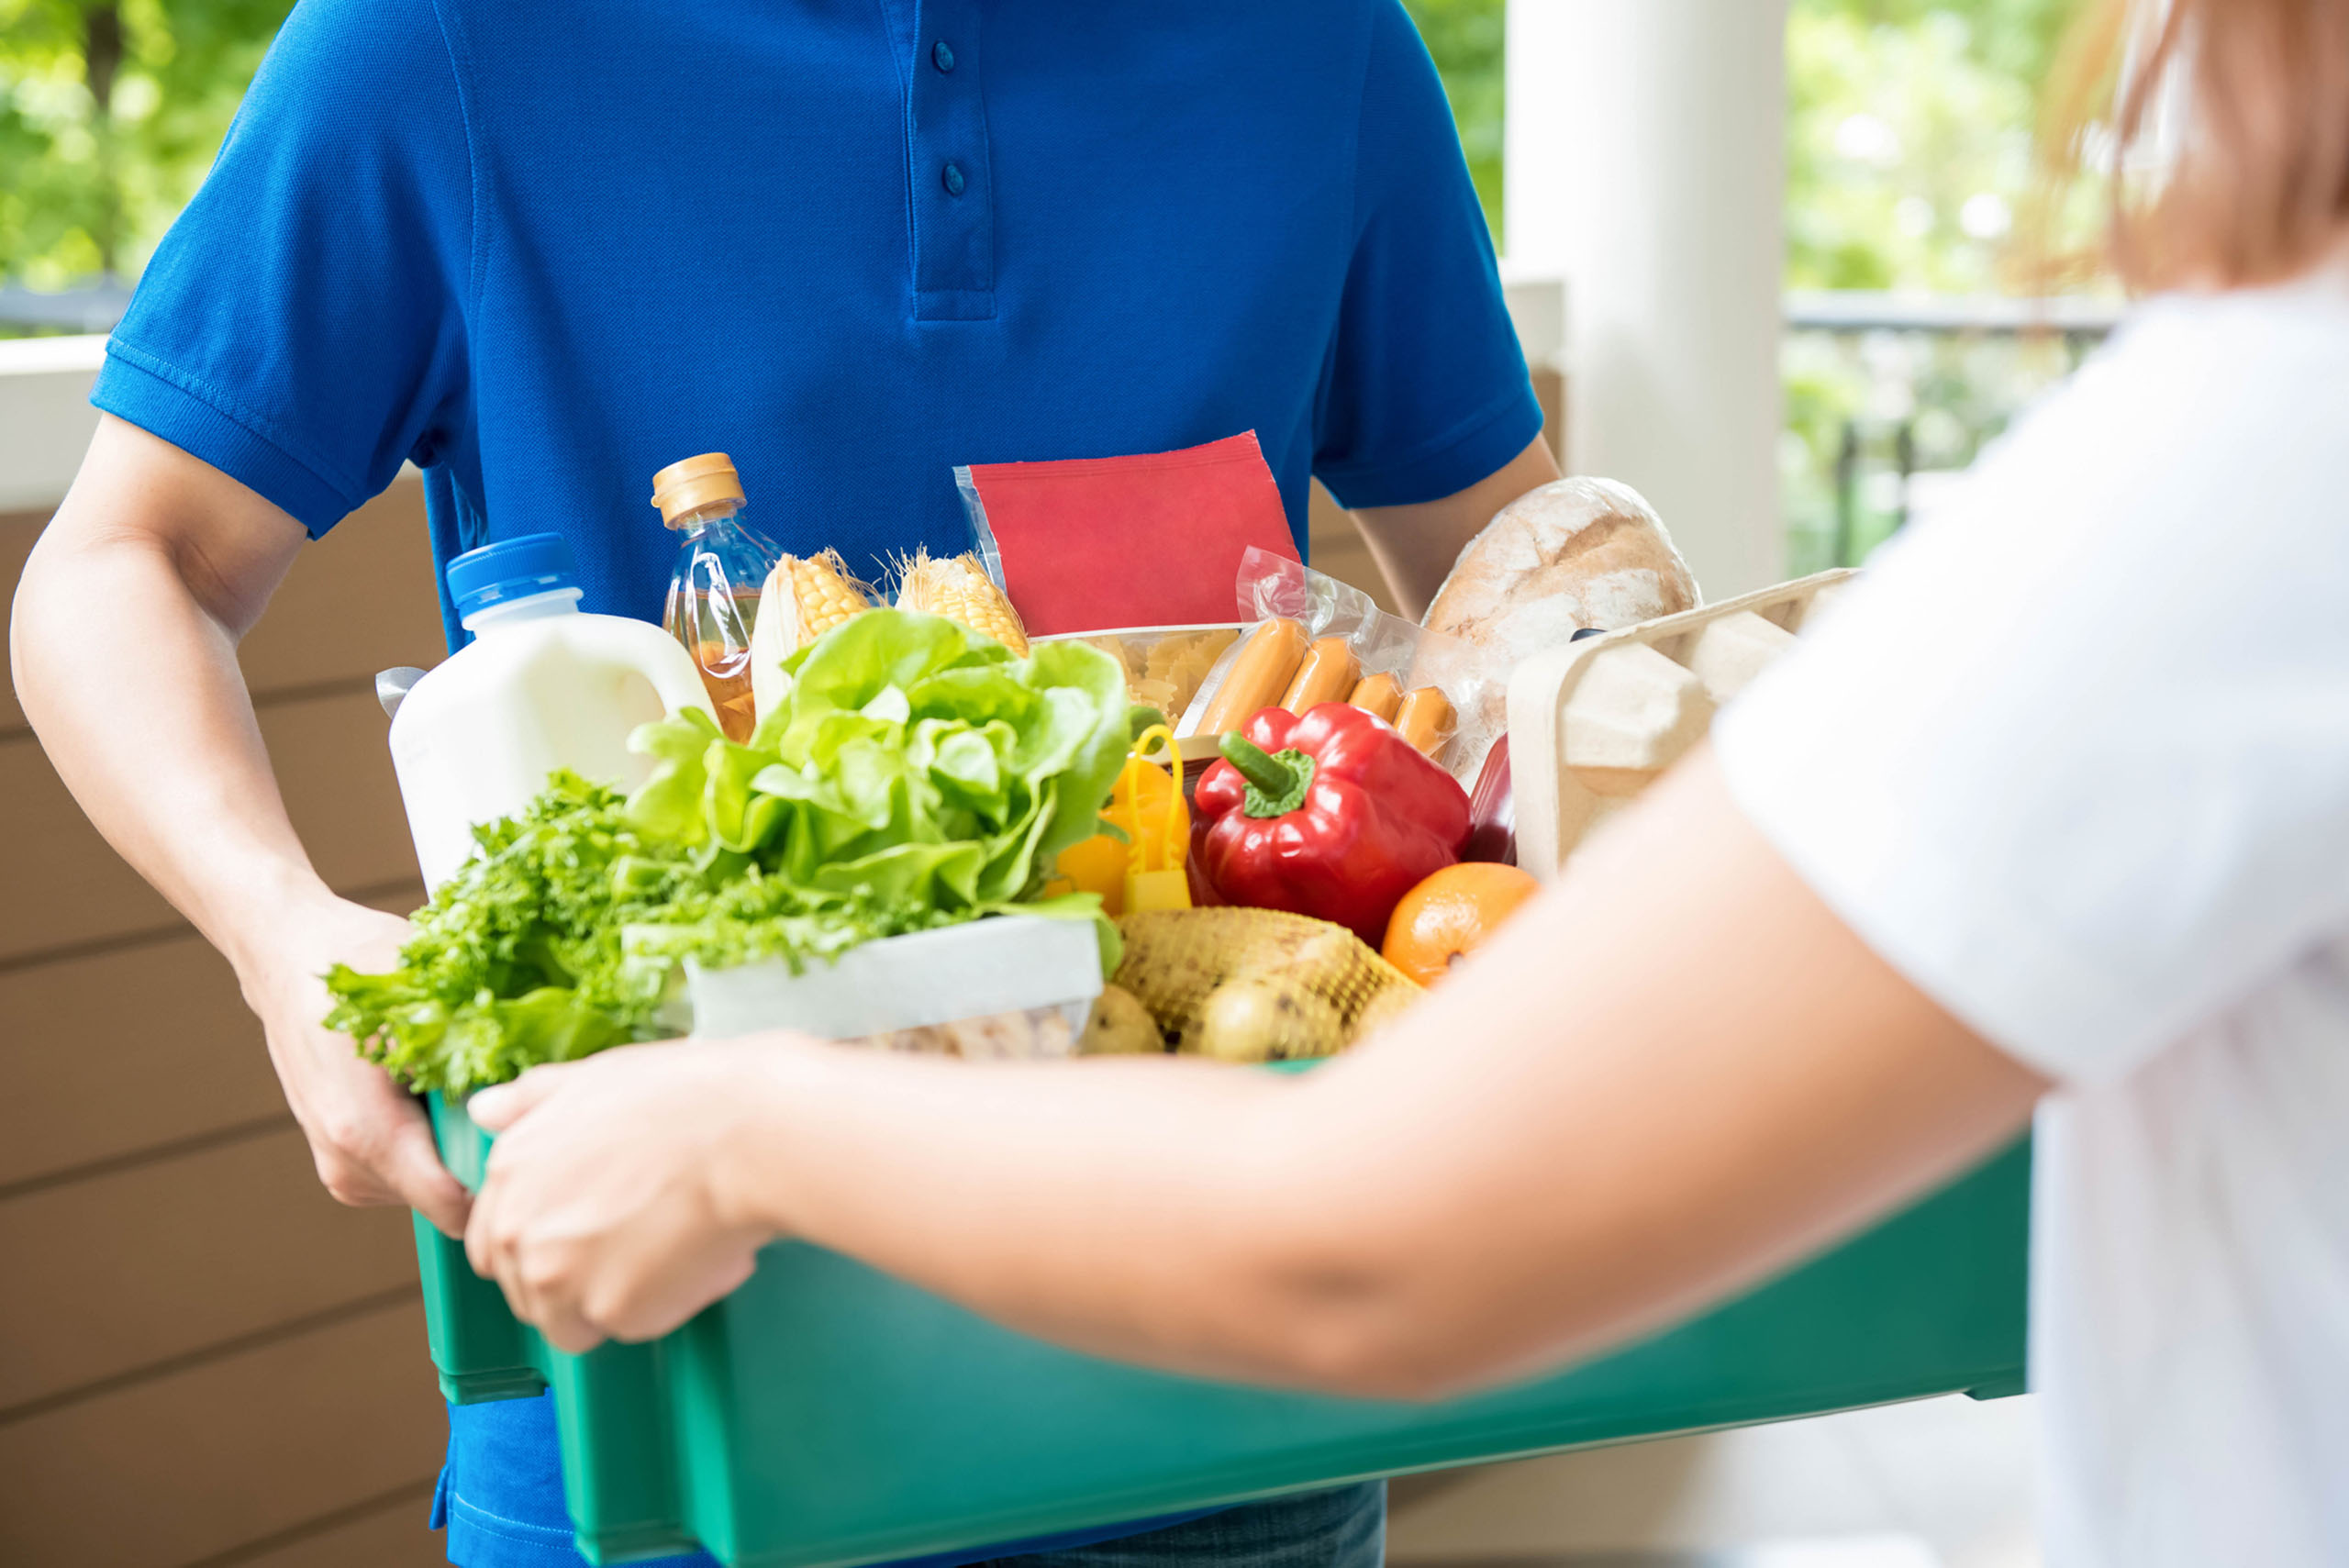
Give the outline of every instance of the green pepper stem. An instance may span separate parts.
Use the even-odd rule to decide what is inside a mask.
[[[1238,731],[1226,733],[1219,746],[1223,755],[1248,783],[1242,808],[1249,817],[1268,818],[1288,814],[1302,806],[1313,779],[1315,764],[1310,755],[1292,748],[1275,755],[1268,754]]]
[[[1247,781],[1267,795],[1276,797],[1286,795],[1297,783],[1292,770],[1282,762],[1266,752],[1237,730],[1226,734],[1219,742],[1222,754]]]

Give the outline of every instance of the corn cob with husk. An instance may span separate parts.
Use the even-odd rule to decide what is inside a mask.
[[[750,655],[754,701],[759,713],[769,711],[781,699],[786,684],[781,669],[783,662],[800,648],[874,605],[865,591],[850,574],[838,551],[829,549],[812,557],[783,555],[767,578],[760,595],[758,614],[751,631]]]
[[[968,552],[951,558],[933,558],[923,548],[899,562],[901,583],[896,607],[941,616],[1003,643],[1017,656],[1025,658],[1030,650],[1023,624],[1008,600],[996,585],[975,555]]]

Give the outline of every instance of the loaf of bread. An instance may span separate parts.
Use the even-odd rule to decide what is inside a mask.
[[[1505,508],[1465,547],[1424,617],[1426,627],[1502,650],[1511,660],[1567,640],[1583,627],[1610,629],[1697,606],[1698,588],[1653,509],[1637,492],[1615,481],[1575,476],[1531,491]]]
[[[1613,629],[1695,607],[1701,601],[1698,586],[1653,507],[1629,486],[1605,479],[1575,477],[1543,485],[1508,506],[1466,546],[1423,618],[1428,628],[1467,639],[1494,652],[1502,666],[1489,718],[1505,723],[1506,671],[1531,653],[1567,642],[1581,628]]]

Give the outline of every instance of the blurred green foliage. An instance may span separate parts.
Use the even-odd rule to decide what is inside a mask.
[[[2077,0],[1794,0],[1788,26],[1787,282],[1788,288],[1966,295],[2037,292],[2026,263],[2042,238],[2017,232],[2033,191],[2041,86],[2079,5]],[[1864,557],[1932,487],[1932,475],[1965,468],[2022,406],[2071,370],[2085,346],[2080,340],[1974,334],[1789,331],[1782,352],[1786,430],[1781,466],[1790,571],[1800,573]],[[2043,238],[2068,246],[2085,238],[2077,231]],[[1905,469],[1930,476],[1912,487],[1900,481]],[[2066,216],[2092,224],[2084,207]]]
[[[1404,0],[1438,67],[1486,221],[1497,240],[1502,233],[1505,6],[1502,0]]]
[[[119,5],[65,0],[0,0],[0,281],[52,289],[104,273],[134,278],[162,231],[200,181],[290,0],[123,0]]]
[[[1856,564],[1894,531],[1910,507],[1929,504],[1941,477],[1965,469],[2021,409],[2076,368],[2090,342],[2081,337],[1903,331],[1855,334],[1795,329],[1783,339],[1780,360],[1785,400],[1781,459],[1781,498],[1790,575],[1803,575],[1838,564]],[[1847,430],[1853,444],[1849,497],[1838,494]],[[1924,476],[1904,484],[1904,471]]]
[[[2009,239],[2031,184],[2037,88],[2050,67],[2078,0],[1792,0],[1787,43],[1789,77],[1787,285],[1798,288],[1998,292],[2009,281]],[[1505,0],[1404,0],[1441,72],[1472,174],[1494,234],[1502,234]]]
[[[2011,284],[2014,227],[2032,186],[2038,91],[2076,5],[2067,0],[1794,0],[1787,38],[1789,80],[1787,272],[1788,287],[1986,294]]]

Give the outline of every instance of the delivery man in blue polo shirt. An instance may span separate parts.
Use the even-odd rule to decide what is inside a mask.
[[[106,834],[235,964],[327,1186],[349,1204],[409,1203],[455,1234],[467,1199],[439,1164],[415,1106],[318,1023],[329,963],[386,968],[405,923],[337,897],[315,873],[282,809],[233,652],[306,538],[323,534],[413,462],[424,470],[438,560],[497,538],[556,528],[571,539],[590,609],[656,618],[674,545],[643,501],[653,471],[694,451],[733,453],[768,531],[795,553],[833,546],[869,575],[891,553],[967,546],[952,465],[1167,450],[1254,430],[1302,545],[1308,479],[1317,474],[1357,517],[1407,606],[1423,604],[1462,545],[1501,504],[1555,475],[1439,81],[1398,0],[1198,0],[1149,6],[1043,0],[824,0],[653,6],[639,0],[302,0],[253,84],[212,174],[154,257],[93,395],[106,417],[72,494],[27,568],[17,603],[17,673],[25,706],[68,784]],[[551,1407],[544,1398],[457,1408],[437,1507],[452,1561],[477,1568],[573,1564]],[[1364,1486],[963,1556],[1367,1566],[1381,1551],[1382,1495]],[[107,638],[82,634],[91,598],[109,606]],[[1135,570],[1182,539],[1135,539]]]

